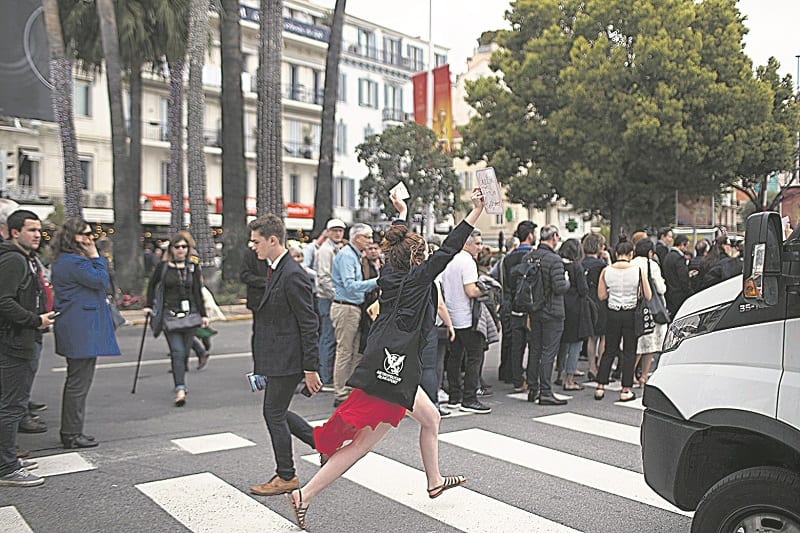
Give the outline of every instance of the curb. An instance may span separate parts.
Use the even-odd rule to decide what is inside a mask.
[[[216,320],[211,322],[212,325],[215,322],[224,322],[235,321],[252,320],[252,315],[243,315],[232,315],[225,318],[225,320]],[[132,320],[128,320],[129,325],[135,326],[144,325],[146,319],[142,318]]]

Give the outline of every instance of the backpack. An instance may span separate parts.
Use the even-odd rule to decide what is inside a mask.
[[[512,287],[516,287],[512,292],[512,311],[519,313],[532,313],[540,311],[545,308],[546,302],[545,287],[543,277],[541,258],[533,259],[531,252],[522,262],[511,269]]]

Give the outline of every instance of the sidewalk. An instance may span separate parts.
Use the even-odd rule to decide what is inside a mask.
[[[225,316],[227,321],[240,320],[249,320],[253,317],[251,311],[243,304],[237,304],[233,305],[221,305],[220,308]],[[123,317],[133,325],[140,325],[144,324],[144,318],[142,310],[123,310],[121,313]]]

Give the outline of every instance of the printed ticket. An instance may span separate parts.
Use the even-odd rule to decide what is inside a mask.
[[[488,166],[487,168],[476,170],[476,176],[478,184],[484,196],[485,212],[491,215],[498,215],[503,214],[504,208],[502,198],[502,193],[493,168]]]
[[[391,195],[391,193],[395,193],[396,197],[400,200],[404,200],[409,199],[410,195],[404,183],[401,181],[389,191]]]

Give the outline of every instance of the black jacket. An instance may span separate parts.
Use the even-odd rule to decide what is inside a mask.
[[[34,359],[34,343],[40,338],[37,329],[41,324],[40,314],[44,312],[44,291],[38,276],[33,273],[35,269],[34,258],[26,255],[11,241],[2,241],[0,245],[0,301],[0,351],[3,355],[26,359]]]
[[[263,295],[254,312],[253,323],[253,343],[254,373],[270,377],[289,376],[319,370],[318,327],[319,322],[314,306],[312,281],[302,267],[287,252],[279,262]]]
[[[261,301],[263,297],[266,284],[266,279],[267,271],[269,267],[266,261],[259,260],[256,252],[248,248],[244,253],[240,271],[240,281],[246,285],[246,305],[247,309],[254,311]]]
[[[569,275],[570,288],[563,297],[565,305],[565,316],[564,327],[561,343],[570,343],[579,341],[584,339],[581,333],[586,328],[581,328],[581,321],[586,318],[581,316],[583,301],[587,295],[589,290],[583,267],[581,263],[566,263],[565,268]]]
[[[565,319],[564,296],[570,288],[570,282],[564,277],[564,264],[561,257],[546,243],[540,243],[538,247],[531,255],[534,260],[541,259],[542,274],[547,302],[545,308],[535,315],[541,315],[545,320],[550,319]]]
[[[513,299],[514,292],[516,291],[516,285],[512,281],[511,271],[513,267],[521,263],[526,256],[534,249],[528,245],[521,245],[519,247],[505,256],[502,260],[501,266],[502,270],[503,302],[510,311],[510,305]]]
[[[693,292],[690,279],[688,272],[688,267],[683,253],[675,249],[671,249],[664,258],[661,270],[667,286],[666,298],[667,306],[671,316],[674,317],[682,304]]]
[[[743,270],[743,264],[741,259],[737,257],[725,257],[709,268],[702,278],[700,285],[701,290],[722,282],[741,274]]]
[[[666,256],[669,252],[670,248],[666,246],[663,242],[659,240],[655,245],[655,255],[658,259],[659,265],[664,265],[664,261]]]

